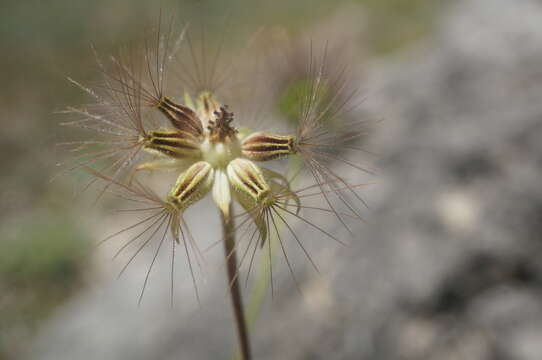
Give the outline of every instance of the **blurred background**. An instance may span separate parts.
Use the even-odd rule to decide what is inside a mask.
[[[362,89],[364,113],[381,120],[366,145],[377,155],[368,158],[378,170],[374,177],[344,168],[361,182],[376,182],[362,192],[370,208],[365,210],[366,224],[359,226],[346,249],[324,239],[307,244],[322,274],[316,274],[302,255],[294,257],[296,274],[303,291],[297,292],[285,265],[277,263],[275,296],[267,295],[252,334],[256,359],[542,359],[542,187],[540,181],[542,170],[542,2],[535,0],[432,1],[428,0],[376,0],[218,1],[162,1],[162,11],[182,19],[218,23],[226,17],[231,25],[231,42],[263,26],[276,27],[292,34],[346,46],[352,59],[350,67],[363,74],[358,87]],[[117,281],[116,276],[129,256],[111,262],[115,249],[94,250],[91,245],[130,220],[112,214],[109,204],[95,206],[77,193],[80,174],[70,173],[55,177],[67,154],[55,145],[70,138],[71,132],[58,124],[66,119],[58,111],[90,100],[66,80],[67,75],[87,84],[98,79],[91,44],[106,54],[138,38],[145,23],[155,23],[161,6],[152,1],[0,1],[0,35],[2,82],[0,89],[0,156],[3,166],[0,175],[0,359],[221,359],[229,357],[236,341],[224,278],[212,270],[203,284],[201,306],[196,303],[188,276],[178,276],[175,308],[169,308],[168,260],[154,275],[142,306],[136,304],[152,252],[146,255]],[[190,220],[198,238],[216,239],[218,222],[197,215],[211,204],[203,203]],[[329,230],[340,237],[350,236],[329,218]],[[288,91],[275,106],[288,116]],[[211,264],[220,260],[216,255],[210,255]],[[178,274],[186,270],[180,263]]]

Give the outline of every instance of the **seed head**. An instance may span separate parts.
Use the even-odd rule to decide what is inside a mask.
[[[283,134],[264,129],[239,131],[238,125],[240,120],[214,92],[199,83],[195,92],[186,91],[182,99],[175,99],[164,85],[169,76],[166,70],[173,66],[176,57],[175,48],[169,43],[173,37],[169,33],[164,37],[158,36],[154,48],[145,45],[143,68],[122,55],[112,58],[113,70],[109,72],[97,56],[99,65],[106,75],[102,95],[73,81],[97,101],[95,113],[84,108],[67,110],[85,118],[72,124],[114,138],[112,142],[98,141],[88,143],[110,146],[104,153],[90,154],[90,159],[77,165],[87,167],[102,159],[112,159],[112,163],[98,170],[89,170],[95,177],[129,194],[130,198],[140,198],[151,206],[141,210],[155,212],[135,226],[123,230],[114,236],[141,225],[145,229],[135,239],[151,234],[136,254],[163,228],[169,229],[163,234],[158,251],[169,230],[176,243],[184,245],[187,255],[191,249],[200,254],[184,219],[184,214],[194,204],[210,193],[218,209],[226,216],[230,216],[231,202],[237,202],[244,210],[241,226],[248,224],[255,226],[246,251],[252,246],[252,238],[263,247],[274,229],[283,249],[279,227],[284,226],[311,260],[288,219],[295,219],[337,241],[342,242],[300,213],[305,210],[335,215],[346,227],[345,218],[361,219],[351,195],[360,200],[353,185],[334,169],[334,163],[343,163],[364,170],[346,158],[346,152],[361,135],[363,127],[359,121],[341,125],[333,133],[323,119],[337,119],[354,94],[343,94],[344,71],[334,78],[326,70],[326,52],[318,64],[311,51],[308,72],[310,80],[304,94],[296,131]],[[129,168],[141,172],[145,170],[174,170],[179,176],[163,200],[151,191],[132,176],[126,181],[118,179],[119,170]],[[300,157],[316,183],[303,189],[294,191],[285,175],[267,168],[261,164],[289,157]],[[308,197],[321,197],[325,207],[311,207],[303,203]],[[199,70],[197,77],[215,79],[215,75],[201,75],[215,72]],[[333,200],[338,200],[348,209],[340,212]],[[335,93],[324,92],[323,88],[338,89]],[[144,152],[153,157],[142,161]],[[184,29],[180,35],[181,41],[185,34]],[[193,62],[197,60],[191,50]]]

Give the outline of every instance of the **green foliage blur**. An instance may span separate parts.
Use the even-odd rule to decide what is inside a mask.
[[[79,227],[74,224],[74,219],[65,215],[61,216],[49,214],[36,221],[28,220],[11,234],[7,235],[0,244],[0,313],[0,359],[4,358],[8,359],[18,352],[20,334],[31,333],[43,318],[80,288],[88,256],[89,240]]]

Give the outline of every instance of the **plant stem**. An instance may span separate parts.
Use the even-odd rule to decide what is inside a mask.
[[[233,218],[231,216],[231,205],[228,214],[224,214],[221,210],[221,216],[223,228],[225,257],[227,264],[227,268],[229,291],[232,303],[237,330],[239,345],[241,352],[242,360],[252,360],[248,331],[244,313],[243,303],[237,274],[238,268],[235,243],[235,234]]]

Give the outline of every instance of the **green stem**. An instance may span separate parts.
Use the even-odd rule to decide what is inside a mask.
[[[237,259],[235,243],[235,235],[234,222],[231,216],[231,205],[227,215],[221,211],[221,216],[223,228],[225,257],[226,258],[229,290],[233,308],[240,350],[241,350],[241,360],[250,360],[252,359],[250,346],[249,335],[244,313],[243,303],[237,274]]]

